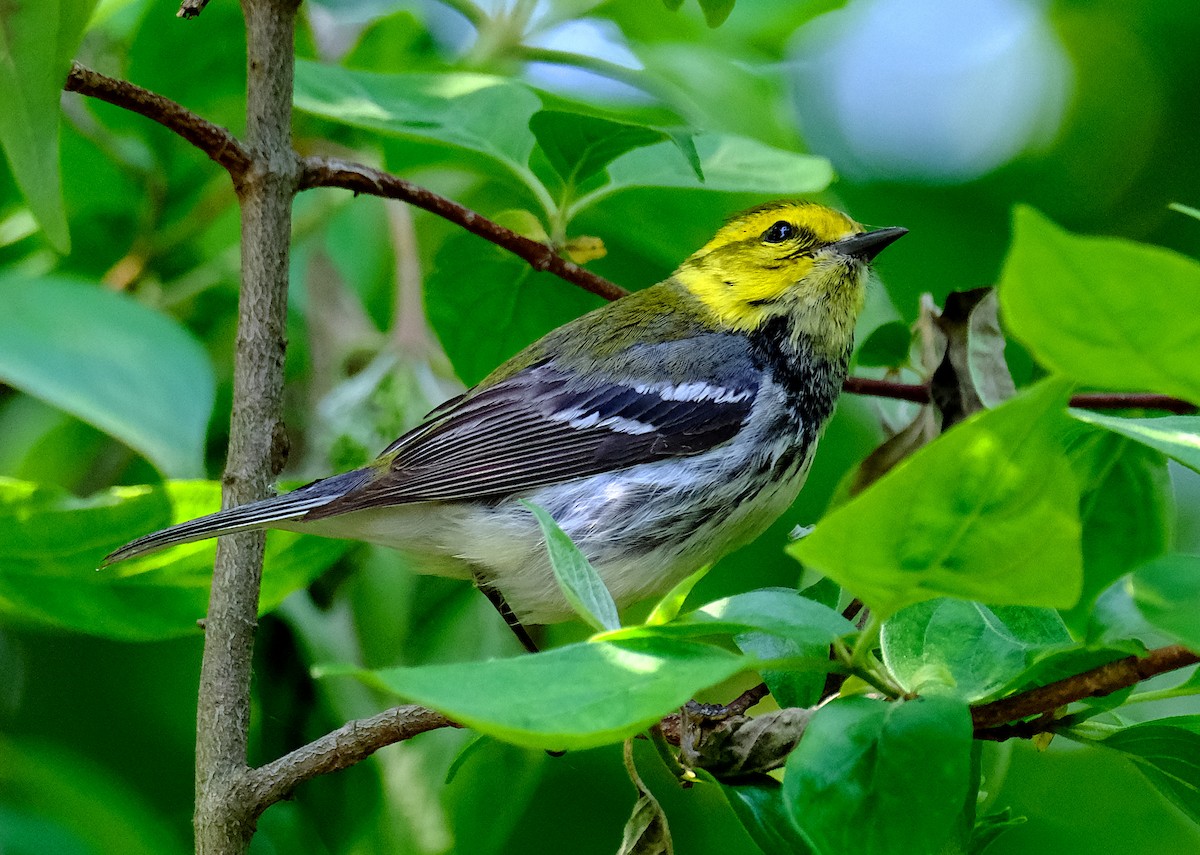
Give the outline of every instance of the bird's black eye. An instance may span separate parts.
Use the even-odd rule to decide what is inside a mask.
[[[792,224],[786,221],[777,221],[766,230],[762,236],[762,240],[768,243],[780,243],[795,237],[798,232],[797,228]]]

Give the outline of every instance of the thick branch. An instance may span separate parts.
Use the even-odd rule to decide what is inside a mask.
[[[401,200],[457,224],[466,230],[506,249],[524,260],[537,270],[551,273],[605,299],[614,300],[625,295],[626,291],[613,283],[559,256],[552,247],[518,234],[445,197],[389,173],[360,164],[333,158],[309,156],[302,160],[300,190],[318,187],[339,187],[360,193]]]
[[[1152,650],[1144,657],[1128,657],[1062,680],[972,708],[972,718],[978,738],[997,738],[989,735],[989,729],[1001,727],[1034,716],[1047,714],[1071,703],[1090,697],[1101,697],[1163,673],[1200,663],[1200,656],[1178,644]],[[1005,727],[1002,738],[1026,735],[1025,729]],[[1050,729],[1054,722],[1048,720],[1042,730]]]
[[[223,481],[223,503],[227,508],[265,497],[282,463],[278,447],[282,431],[282,397],[291,213],[299,165],[291,141],[291,105],[294,59],[294,22],[298,0],[242,0],[247,32],[247,148],[250,160],[236,184],[242,215],[240,296],[229,449]],[[203,855],[235,855],[246,851],[256,819],[242,793],[248,781],[247,751],[252,657],[260,588],[264,535],[259,531],[220,538],[206,622],[197,711],[196,789],[195,827],[197,852]]]
[[[353,721],[286,755],[249,773],[247,783],[247,794],[255,817],[276,802],[289,796],[296,786],[317,776],[345,769],[361,761],[383,747],[406,740],[426,731],[458,725],[439,713],[416,705],[407,705],[393,708],[369,718]]]
[[[249,155],[238,140],[227,129],[206,120],[170,99],[126,81],[111,78],[74,62],[64,88],[69,91],[92,97],[139,114],[169,129],[209,156],[212,160],[228,170],[236,183],[251,163]]]

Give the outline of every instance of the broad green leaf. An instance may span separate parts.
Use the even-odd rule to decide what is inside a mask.
[[[701,780],[718,786],[741,824],[754,842],[768,855],[813,855],[815,851],[792,824],[783,800],[783,788],[780,782],[767,775],[758,775],[746,780],[739,780],[735,783],[726,783],[719,781],[703,769],[694,772]]]
[[[547,158],[564,182],[571,186],[577,186],[602,170],[615,159],[631,150],[667,140],[672,142],[676,138],[662,130],[642,125],[636,125],[591,115],[555,110],[542,110],[531,118],[529,124]],[[694,146],[690,136],[680,137],[681,144]]]
[[[1071,408],[1069,414],[1082,421],[1112,431],[1156,450],[1200,473],[1200,416],[1167,416],[1155,418],[1126,418],[1102,415],[1091,411]]]
[[[0,380],[69,413],[123,441],[153,462],[166,475],[189,478],[203,474],[204,441],[214,395],[214,382],[208,357],[198,342],[180,324],[130,299],[89,283],[58,277],[25,278],[0,276]]]
[[[762,632],[792,640],[806,647],[815,643],[824,650],[835,639],[855,632],[855,627],[837,612],[822,604],[803,597],[793,589],[767,588],[736,595],[713,602],[665,624],[628,627],[605,635],[605,639],[644,637],[672,637],[681,638],[719,634],[736,634],[748,632]]]
[[[571,216],[616,192],[637,188],[668,188],[707,190],[713,192],[755,193],[782,196],[811,194],[825,189],[833,179],[832,167],[826,159],[773,148],[755,140],[737,136],[704,132],[694,136],[703,179],[699,179],[693,165],[680,156],[675,144],[667,142],[636,149],[621,156],[608,166],[609,182],[578,200],[571,210]]]
[[[378,74],[297,60],[295,75],[295,108],[337,122],[405,138],[440,144],[480,154],[500,165],[541,197],[546,193],[527,166],[536,139],[529,126],[530,119],[541,107],[541,101],[531,89],[507,78],[466,72],[429,74]]]
[[[602,579],[593,566],[544,508],[523,500],[523,505],[534,514],[542,533],[555,577],[564,596],[576,614],[597,631],[613,630],[621,627],[617,607]]]
[[[1062,381],[1049,381],[993,410],[977,414],[899,464],[868,489],[826,516],[806,538],[787,547],[790,554],[843,585],[885,619],[907,605],[940,596],[950,596],[997,605],[1069,607],[1078,600],[1082,578],[1078,489],[1058,440],[1068,388]]]
[[[459,377],[468,385],[474,385],[508,358],[549,331],[603,304],[603,300],[548,274],[538,273],[507,251],[471,235],[459,234],[448,239],[436,256],[433,269],[425,279],[425,298],[428,317]]]
[[[787,763],[783,787],[784,802],[794,823],[816,852],[826,855],[928,855],[939,852],[954,832],[970,786],[972,729],[967,704],[944,697],[926,697],[904,702],[889,702],[861,697],[838,699],[817,712]]]
[[[1071,447],[1070,456],[1083,493],[1080,509],[1084,574],[1081,597],[1075,606],[1063,612],[1064,619],[1076,637],[1082,638],[1099,628],[1092,619],[1097,598],[1115,581],[1141,563],[1162,553],[1168,547],[1174,510],[1170,502],[1171,486],[1165,459],[1158,452],[1104,431],[1090,431]]]
[[[49,240],[61,253],[69,251],[70,241],[64,208],[59,158],[59,121],[61,93],[73,58],[96,0],[19,0],[6,4],[0,15],[0,105],[0,140],[17,183]]]
[[[1069,642],[1070,637],[1057,613],[1053,610],[1024,607],[995,607],[990,609],[978,603],[952,599],[938,599],[915,604],[899,612],[884,624],[881,638],[884,663],[905,691],[922,694],[943,691],[969,701],[984,698],[1008,683],[1025,669],[1035,651]]]
[[[907,364],[912,343],[912,332],[908,324],[902,321],[890,321],[876,328],[866,339],[859,348],[856,355],[857,362],[860,366],[875,367],[895,367]]]
[[[399,697],[435,709],[462,724],[501,740],[528,747],[554,749],[581,749],[618,742],[645,729],[701,691],[755,665],[754,661],[706,644],[670,639],[659,638],[580,643],[511,659],[350,672],[367,683]]]
[[[820,702],[828,672],[827,668],[816,667],[760,668],[759,674],[777,705],[782,708],[792,707],[805,708],[814,706]],[[804,641],[762,632],[749,632],[736,635],[734,641],[740,651],[763,661],[781,661],[788,660],[820,663],[823,658],[828,662],[829,644],[813,640]]]
[[[1124,753],[1141,773],[1169,800],[1196,822],[1200,822],[1200,716],[1178,716],[1151,721],[1125,728],[1100,742],[1103,746]]]
[[[117,487],[81,500],[56,489],[0,477],[0,612],[22,622],[132,641],[164,639],[198,633],[197,620],[205,617],[216,541],[189,544],[99,570],[99,561],[112,549],[147,532],[211,512],[220,506],[220,488],[216,482],[171,482],[159,487]],[[269,537],[259,613],[271,612],[288,594],[307,585],[346,550],[346,542],[278,532]]]
[[[1200,649],[1200,556],[1180,554],[1172,554],[1163,556],[1144,565],[1135,571],[1132,578],[1133,595],[1136,605],[1147,621],[1195,651]]]
[[[1013,240],[999,283],[1001,307],[1008,327],[1043,363],[1082,383],[1106,388],[1167,393],[1194,401],[1200,400],[1200,312],[1181,311],[1181,307],[1200,305],[1200,263],[1169,250],[1116,238],[1080,237],[1067,232],[1030,207],[1016,208]]]

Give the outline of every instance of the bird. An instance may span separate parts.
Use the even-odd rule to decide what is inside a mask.
[[[291,492],[220,511],[149,534],[111,552],[105,565],[172,546],[231,533],[272,528],[369,542],[399,550],[417,572],[474,580],[527,648],[536,649],[525,626],[565,621],[575,615],[556,581],[538,523],[525,501],[543,507],[594,566],[618,607],[666,592],[688,575],[759,536],[796,500],[847,373],[872,259],[908,230],[898,227],[869,230],[840,211],[809,201],[782,199],[736,214],[666,279],[576,318],[520,351],[471,389],[443,403],[365,467],[316,481]]]

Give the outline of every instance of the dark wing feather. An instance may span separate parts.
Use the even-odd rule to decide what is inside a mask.
[[[312,520],[370,507],[423,501],[481,499],[505,496],[562,481],[668,458],[700,453],[732,438],[739,431],[751,409],[757,389],[755,374],[739,372],[737,377],[668,390],[668,383],[638,388],[631,382],[594,383],[583,387],[577,375],[543,363],[492,386],[475,391],[434,411],[433,419],[394,442],[384,454],[391,459],[377,477],[307,515]]]

